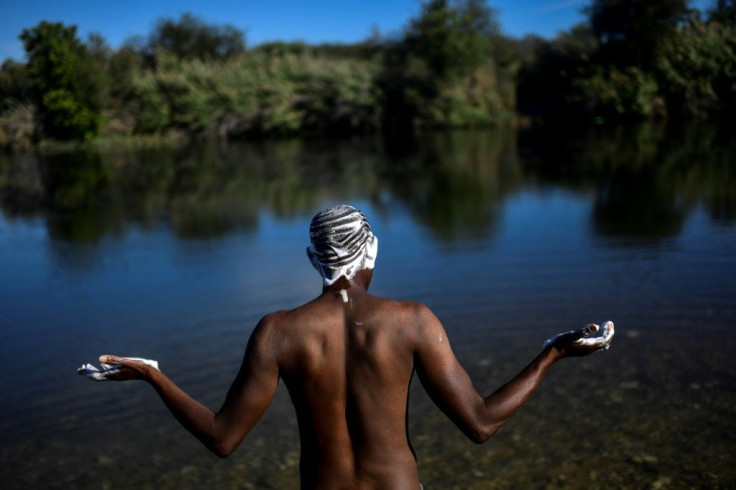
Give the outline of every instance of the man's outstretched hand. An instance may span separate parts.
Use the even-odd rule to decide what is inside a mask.
[[[614,325],[612,321],[606,321],[603,325],[602,333],[599,333],[600,327],[596,324],[589,324],[579,329],[559,334],[547,340],[544,344],[545,348],[550,347],[558,351],[561,358],[585,356],[600,350],[607,350],[610,346],[614,333]]]
[[[78,374],[86,376],[89,379],[97,381],[119,381],[139,379],[148,379],[152,369],[158,370],[158,362],[140,358],[121,357],[110,355],[103,355],[99,357],[101,369],[87,363],[78,369]]]

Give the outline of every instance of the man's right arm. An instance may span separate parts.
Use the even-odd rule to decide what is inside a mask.
[[[551,366],[563,357],[586,355],[599,348],[574,345],[574,336],[559,339],[545,348],[532,362],[510,381],[491,394],[483,398],[479,395],[467,373],[457,360],[451,348],[445,331],[440,322],[428,308],[422,305],[417,305],[415,330],[418,336],[415,354],[415,365],[419,378],[432,399],[455,424],[474,442],[482,443],[492,436],[529,398]]]
[[[163,373],[141,362],[109,355],[101,356],[100,361],[105,363],[118,364],[126,367],[117,374],[108,378],[112,380],[140,379],[146,381],[153,386],[166,406],[181,424],[209,449],[219,456],[224,457],[232,453],[260,418],[272,400],[278,386],[278,364],[274,337],[271,333],[272,323],[267,315],[256,327],[248,343],[241,367],[227,394],[224,404],[218,412],[214,412],[187,394]]]

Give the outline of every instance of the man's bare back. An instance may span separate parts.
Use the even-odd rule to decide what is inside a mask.
[[[417,337],[413,317],[416,306],[374,297],[359,288],[330,289],[315,300],[297,309],[270,315],[260,324],[268,343],[279,343],[277,363],[296,410],[302,447],[301,468],[302,485],[307,488],[375,488],[392,489],[419,488],[416,464],[406,429],[408,390],[414,368],[413,357]]]
[[[415,456],[407,432],[409,387],[414,371],[433,400],[472,441],[480,443],[489,438],[524,404],[550,367],[563,357],[587,355],[608,345],[613,334],[612,324],[605,340],[580,342],[591,331],[583,329],[555,337],[522,372],[489,396],[482,399],[453,353],[442,324],[425,305],[376,297],[367,293],[373,275],[372,267],[350,270],[352,262],[344,261],[341,271],[328,281],[330,271],[326,271],[323,292],[316,299],[296,309],[273,313],[262,318],[251,336],[240,370],[217,414],[190,397],[160,371],[142,362],[113,356],[100,356],[100,362],[123,365],[110,379],[144,379],[152,385],[181,424],[215,453],[224,457],[233,452],[264,413],[276,391],[279,379],[284,381],[296,410],[301,443],[301,487],[307,489],[415,489],[420,487]]]

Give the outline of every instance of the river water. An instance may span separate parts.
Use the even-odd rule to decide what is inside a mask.
[[[217,410],[236,372],[250,331],[263,314],[306,302],[320,292],[320,280],[306,259],[309,219],[321,208],[344,201],[364,210],[381,242],[372,289],[375,294],[424,302],[442,319],[457,355],[483,395],[491,392],[527,365],[550,335],[591,322],[615,321],[617,332],[611,350],[587,358],[566,360],[555,366],[528,404],[486,445],[472,445],[431,402],[417,381],[411,388],[410,430],[425,488],[733,488],[736,484],[736,334],[736,146],[729,127],[704,125],[678,128],[651,125],[625,128],[465,131],[421,135],[396,142],[373,136],[338,140],[288,140],[31,155],[0,155],[0,479],[4,488],[298,488],[298,444],[295,417],[283,385],[263,419],[232,457],[223,461],[211,455],[171,417],[150,388],[140,382],[92,384],[76,375],[76,368],[106,352],[158,359],[163,370],[193,396]]]

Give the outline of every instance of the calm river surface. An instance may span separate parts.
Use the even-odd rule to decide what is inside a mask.
[[[364,210],[381,242],[372,290],[377,294],[425,302],[441,317],[458,356],[482,393],[488,394],[524,367],[550,335],[591,322],[615,321],[617,332],[611,351],[558,363],[526,406],[486,445],[473,445],[433,406],[417,381],[412,387],[410,426],[424,488],[736,488],[736,147],[731,128],[705,126],[677,129],[647,126],[589,131],[492,131],[437,133],[393,144],[379,138],[198,145],[175,149],[0,156],[0,480],[4,488],[298,488],[298,444],[295,417],[283,385],[263,419],[232,457],[223,461],[210,454],[171,417],[151,388],[142,383],[91,383],[76,375],[76,368],[106,352],[151,358],[190,394],[217,410],[236,372],[250,332],[262,314],[306,302],[320,292],[321,282],[306,259],[309,219],[327,205],[346,201]]]

